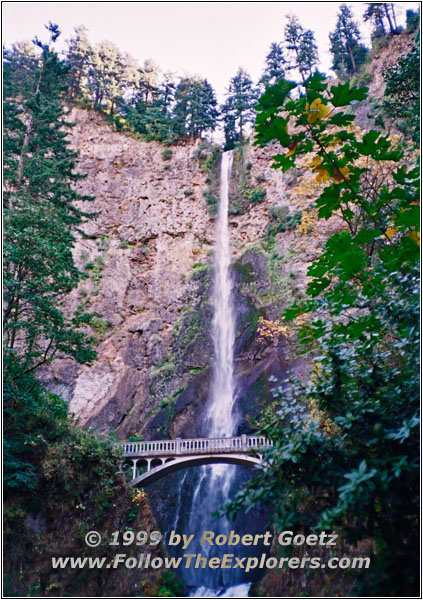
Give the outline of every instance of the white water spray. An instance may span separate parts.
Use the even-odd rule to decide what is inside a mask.
[[[233,304],[232,282],[230,270],[231,260],[228,217],[229,195],[229,185],[233,159],[233,151],[223,153],[220,174],[220,199],[216,224],[215,269],[212,299],[213,312],[212,335],[214,350],[213,370],[206,414],[206,432],[209,437],[229,437],[234,435],[237,424],[233,409],[236,397],[234,379],[235,314]],[[210,515],[221,505],[226,503],[229,499],[230,490],[235,478],[235,466],[221,464],[202,468],[201,476],[193,497],[190,522],[191,531],[195,527],[199,530],[210,529]],[[199,597],[227,597],[224,592],[230,589],[231,574],[223,572],[219,577],[219,581],[214,580],[218,573],[212,571],[209,575],[205,576],[204,584],[193,593]],[[212,525],[221,533],[229,533],[230,524],[224,516]],[[209,555],[212,549],[201,548],[201,553]],[[248,594],[249,585],[242,587]]]
[[[233,360],[235,336],[235,318],[233,306],[232,283],[230,272],[231,261],[228,218],[229,192],[229,184],[233,158],[233,151],[223,153],[221,165],[220,198],[217,221],[217,229],[215,249],[215,272],[213,294],[212,298],[213,312],[212,334],[214,347],[214,355],[213,374],[210,391],[207,418],[210,424],[209,437],[228,437],[234,434],[236,424],[233,412],[235,397],[233,374]]]

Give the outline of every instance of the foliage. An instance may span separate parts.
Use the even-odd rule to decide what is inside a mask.
[[[418,30],[419,29],[420,21],[420,10],[416,11],[414,11],[410,9],[409,8],[406,12],[406,25],[407,31],[413,32]]]
[[[290,214],[288,207],[285,206],[281,207],[274,207],[269,211],[269,215],[273,221],[268,225],[267,236],[273,236],[278,233],[295,229],[301,222],[303,213],[300,209]]]
[[[173,154],[173,150],[170,148],[165,148],[162,152],[162,158],[165,160],[169,160],[172,158]]]
[[[276,42],[272,43],[268,54],[265,61],[265,68],[260,81],[265,87],[278,83],[281,79],[285,77],[285,65],[287,61],[284,56],[282,45]]]
[[[415,39],[412,49],[405,55],[399,58],[396,65],[386,70],[384,74],[386,85],[385,98],[383,104],[386,113],[395,119],[396,126],[408,136],[412,138],[414,142],[419,143],[420,135],[420,125],[419,121],[420,111],[420,34]]]
[[[313,72],[315,67],[318,62],[318,55],[317,46],[315,42],[313,31],[304,29],[296,16],[287,16],[288,21],[285,27],[285,46],[289,54],[287,70],[297,70],[300,74],[302,81]]]
[[[398,29],[396,21],[395,7],[395,3],[368,2],[366,5],[366,9],[363,16],[363,21],[369,21],[373,24],[372,39],[385,36],[387,32],[386,29],[386,24],[388,25],[390,33],[396,33]]]
[[[364,133],[352,126],[354,117],[347,112],[350,104],[366,98],[366,91],[346,84],[328,85],[316,74],[305,83],[305,95],[293,100],[288,97],[295,84],[284,81],[266,91],[260,101],[257,123],[257,143],[264,144],[277,140],[286,151],[274,157],[273,168],[291,169],[303,154],[312,153],[311,168],[325,185],[316,203],[319,219],[328,219],[335,214],[342,216],[344,229],[333,234],[309,269],[308,297],[286,311],[285,319],[304,319],[298,335],[301,344],[315,353],[313,377],[307,386],[297,382],[275,388],[276,405],[265,413],[259,430],[275,443],[264,455],[268,465],[226,509],[232,514],[245,505],[248,511],[257,501],[272,506],[277,529],[336,530],[350,543],[373,538],[377,548],[369,570],[362,574],[356,588],[364,595],[414,595],[418,588],[418,423],[419,394],[418,375],[419,345],[418,341],[419,169],[405,162],[415,160],[392,140],[374,129]]]
[[[83,332],[82,327],[90,323],[94,315],[87,315],[81,310],[73,316],[67,315],[63,308],[64,297],[78,284],[79,275],[72,258],[73,233],[89,215],[75,208],[75,201],[91,199],[75,193],[74,184],[79,178],[74,172],[75,153],[68,148],[67,133],[69,126],[62,104],[63,94],[67,88],[69,69],[50,47],[36,40],[41,55],[26,53],[24,61],[20,51],[7,52],[5,58],[5,201],[4,274],[5,300],[4,323],[4,427],[6,492],[31,493],[40,487],[40,461],[48,446],[54,443],[69,430],[66,405],[61,399],[42,388],[34,377],[40,367],[57,357],[71,356],[80,362],[89,362],[96,356],[92,346],[94,340]],[[57,26],[49,24],[52,42],[60,35]]]
[[[196,77],[190,78],[183,78],[177,86],[175,94],[175,106],[173,112],[174,122],[177,133],[182,137],[201,137],[204,132],[209,131],[213,131],[216,127],[218,114],[217,107],[217,102],[213,88],[207,81]]]
[[[342,4],[339,10],[335,30],[329,34],[331,44],[330,49],[333,56],[333,69],[340,78],[360,72],[359,69],[365,60],[367,49],[359,43],[360,37],[359,29],[353,19],[352,13],[346,4]]]
[[[240,68],[235,76],[231,79],[225,103],[222,105],[221,110],[226,142],[224,150],[229,150],[240,144],[244,143],[245,139],[246,128],[248,124],[254,122],[255,116],[254,106],[257,100],[257,92],[249,75],[244,69]]]

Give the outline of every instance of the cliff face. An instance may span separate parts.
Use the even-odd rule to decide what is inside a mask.
[[[212,352],[209,331],[212,310],[209,303],[213,259],[214,223],[203,194],[212,188],[217,191],[219,151],[207,144],[191,143],[174,147],[167,153],[159,143],[147,143],[113,131],[100,114],[73,108],[71,118],[76,123],[71,133],[72,146],[80,153],[76,169],[85,176],[78,184],[78,192],[95,197],[95,201],[82,203],[81,208],[98,214],[84,226],[89,238],[78,239],[74,249],[75,260],[85,277],[69,299],[69,309],[81,307],[96,314],[93,329],[99,340],[97,360],[91,366],[81,366],[68,359],[56,360],[43,376],[50,388],[62,395],[83,425],[94,426],[101,430],[116,430],[122,438],[136,433],[148,437],[201,435],[201,412],[207,397],[210,359]],[[258,318],[277,319],[287,302],[305,288],[307,264],[318,250],[319,235],[310,235],[308,204],[315,195],[315,183],[305,185],[301,174],[285,175],[270,168],[272,149],[248,147],[236,156],[231,187],[231,239],[233,250],[237,326],[236,369],[239,385],[239,411],[252,417],[269,396],[269,374],[281,377],[290,368],[305,374],[305,365],[294,358],[281,334],[266,342],[257,333]],[[248,423],[244,418],[240,428],[248,431]]]

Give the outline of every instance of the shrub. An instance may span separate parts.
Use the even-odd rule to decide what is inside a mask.
[[[165,148],[162,152],[162,158],[165,160],[169,160],[172,158],[173,154],[173,150],[170,148]]]
[[[266,194],[266,190],[258,189],[254,189],[251,194],[250,198],[252,203],[260,203],[264,201]]]

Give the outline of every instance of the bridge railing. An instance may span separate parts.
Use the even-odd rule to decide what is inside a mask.
[[[174,456],[192,454],[200,454],[242,452],[246,452],[253,449],[262,450],[273,444],[263,436],[254,436],[241,435],[243,436],[224,438],[207,438],[185,439],[168,440],[129,442],[120,442],[116,444],[123,449],[124,456],[157,456],[161,455]]]

